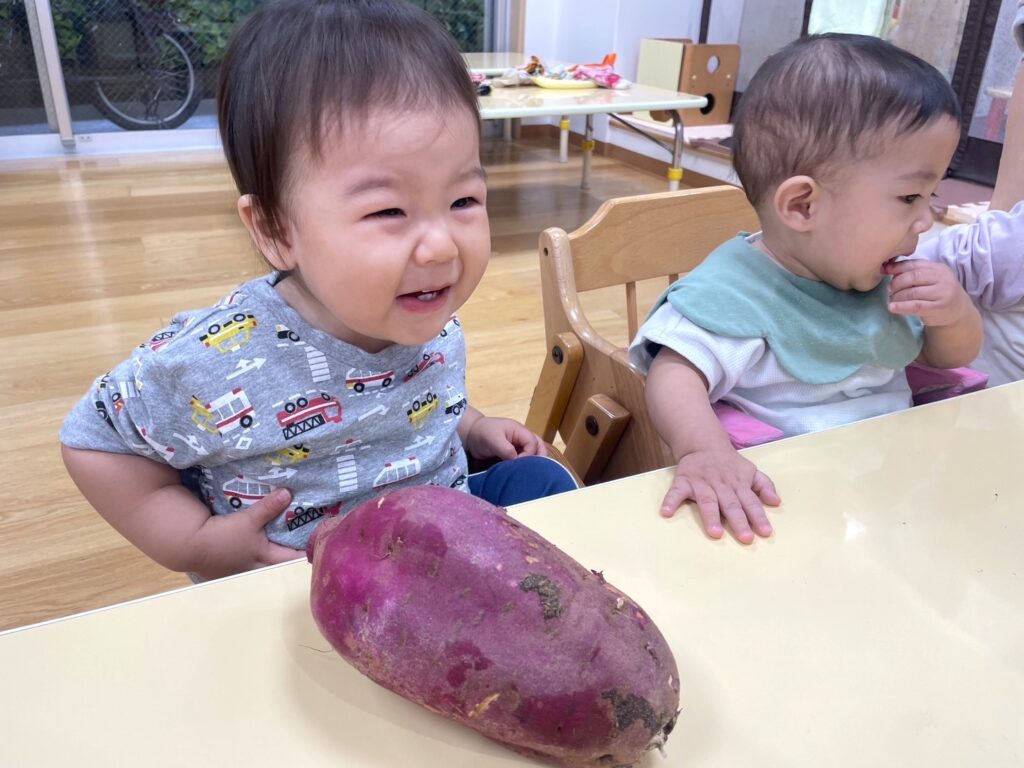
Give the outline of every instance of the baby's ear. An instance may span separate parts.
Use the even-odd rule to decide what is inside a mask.
[[[822,191],[819,184],[811,177],[803,175],[788,178],[778,185],[772,198],[772,213],[785,226],[796,232],[807,232],[812,228],[821,198]]]
[[[237,209],[240,217],[255,245],[270,265],[279,271],[287,271],[292,268],[290,261],[290,251],[283,233],[276,236],[257,204],[254,196],[250,194],[240,196],[237,205]]]

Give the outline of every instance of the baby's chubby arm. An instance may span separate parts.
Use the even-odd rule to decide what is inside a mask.
[[[547,450],[543,440],[520,423],[512,419],[486,416],[474,407],[469,406],[461,420],[457,431],[465,449],[473,457],[479,459],[499,458],[503,460],[514,459],[519,456],[532,455],[547,456]]]
[[[690,362],[669,348],[661,347],[650,367],[645,388],[647,407],[655,427],[671,450],[678,463],[674,480],[661,505],[662,516],[671,516],[682,503],[691,499],[696,502],[704,528],[713,539],[723,535],[723,519],[741,543],[752,543],[755,534],[767,538],[772,530],[762,505],[777,506],[781,501],[771,480],[733,448],[729,438],[712,410],[704,377]]]
[[[893,277],[889,287],[889,310],[895,314],[919,316],[925,326],[924,346],[918,360],[922,364],[937,368],[952,368],[968,365],[976,358],[981,348],[983,338],[982,321],[978,311],[950,268],[944,265],[921,259],[910,259],[885,265],[885,272]]]
[[[110,525],[151,559],[172,570],[193,572],[205,578],[215,578],[301,557],[302,552],[269,542],[263,527],[286,509],[292,495],[281,487],[249,508],[227,515],[214,515],[181,484],[177,470],[141,456],[71,448],[62,445],[62,457],[70,475],[88,501]]]

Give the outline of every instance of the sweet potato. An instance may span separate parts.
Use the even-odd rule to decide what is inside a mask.
[[[429,486],[401,489],[358,507],[345,517],[327,520],[314,532],[307,551],[312,567],[311,610],[322,633],[341,656],[377,683],[429,709],[457,721],[517,751],[569,768],[633,766],[647,750],[661,747],[676,721],[680,684],[673,654],[653,622],[629,597],[500,509],[465,493]]]

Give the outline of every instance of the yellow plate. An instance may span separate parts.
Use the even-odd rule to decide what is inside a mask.
[[[540,76],[531,76],[531,79],[534,84],[541,87],[555,89],[579,89],[594,88],[598,86],[593,80],[579,80],[559,79]]]

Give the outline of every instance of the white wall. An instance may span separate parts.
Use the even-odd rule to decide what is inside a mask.
[[[546,60],[568,63],[598,62],[609,52],[617,52],[616,71],[627,79],[635,79],[641,40],[649,37],[698,39],[703,0],[526,0],[524,51],[526,55],[537,54]],[[708,42],[737,43],[744,0],[714,0],[708,34]],[[594,120],[596,140],[614,142],[633,150],[660,157],[659,150],[641,137],[632,137],[608,130],[608,117],[598,116]],[[584,117],[574,117],[571,130],[582,134],[584,128]],[[556,118],[531,121],[557,123]]]

